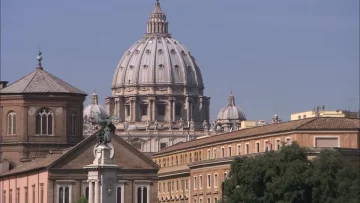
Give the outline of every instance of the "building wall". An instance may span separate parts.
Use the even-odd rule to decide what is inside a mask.
[[[215,198],[221,200],[221,184],[226,176],[224,174],[229,174],[231,160],[227,158],[242,155],[261,153],[267,150],[277,150],[283,146],[289,144],[293,141],[297,141],[302,146],[311,148],[316,147],[316,138],[334,138],[338,139],[338,146],[334,147],[360,149],[359,142],[360,134],[356,131],[352,132],[336,131],[310,131],[308,132],[294,132],[282,133],[240,138],[222,142],[216,142],[211,144],[199,146],[192,148],[170,152],[154,156],[153,159],[161,168],[159,172],[159,181],[162,186],[165,182],[165,187],[170,181],[170,184],[179,180],[179,174],[183,173],[182,179],[188,180],[190,193],[186,193],[189,198],[189,202],[194,202],[195,198],[197,203],[202,199],[202,202],[206,202],[209,197],[212,203]],[[158,192],[158,196],[159,202],[164,201],[172,196],[179,196],[180,194],[176,189],[170,187],[171,192]],[[210,175],[211,183],[207,188],[207,175]],[[215,188],[214,180],[214,174],[217,174],[217,185]],[[199,189],[200,179],[202,175],[202,189]],[[194,186],[194,180],[195,176],[197,180],[196,189]],[[265,144],[270,140],[271,146]],[[184,171],[188,170],[188,173],[184,173]]]
[[[67,147],[77,143],[83,139],[82,131],[83,121],[82,117],[84,96],[60,95],[42,95],[0,95],[0,105],[0,134],[1,132],[0,141],[0,161],[5,159],[16,165],[20,164],[22,160],[32,158],[32,155],[42,151],[47,151],[52,148],[53,148],[56,143],[56,148],[61,147]],[[36,115],[41,108],[47,108],[51,110],[54,116],[53,123],[53,135],[36,135]],[[14,111],[16,114],[16,135],[8,135],[8,127],[7,116],[10,111]],[[72,112],[76,112],[76,135],[71,135],[70,117]],[[39,144],[37,146],[33,145],[24,145],[28,142]],[[15,148],[18,153],[17,154],[13,153]]]
[[[10,199],[10,190],[12,194],[12,203],[19,202],[25,202],[26,194],[27,189],[27,194],[28,202],[32,202],[33,198],[35,198],[35,202],[44,203],[48,203],[48,195],[47,197],[48,191],[48,185],[47,178],[48,180],[48,175],[47,171],[41,171],[37,172],[31,172],[24,174],[20,175],[16,175],[3,178],[0,179],[0,185],[2,193],[0,203],[9,203]],[[18,194],[20,198],[17,202]],[[4,193],[6,197],[4,200]]]

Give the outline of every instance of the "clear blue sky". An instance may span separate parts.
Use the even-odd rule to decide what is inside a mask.
[[[227,97],[232,89],[237,103],[250,120],[270,119],[276,111],[283,120],[289,120],[291,113],[311,109],[316,105],[325,104],[327,109],[342,109],[349,108],[349,99],[359,97],[359,0],[303,0],[299,1],[279,0],[263,0],[251,1],[245,0],[162,0],[161,4],[168,17],[169,29],[173,36],[188,48],[195,57],[202,72],[206,89],[205,94],[211,97],[211,118],[216,118],[218,112],[227,102]],[[40,43],[44,58],[43,65],[46,70],[89,94],[95,87],[103,104],[105,97],[111,95],[111,82],[116,67],[125,50],[143,36],[149,14],[153,9],[155,0],[108,0],[104,1],[86,0],[63,0],[59,1],[39,0],[2,0],[1,9],[1,66],[2,70],[1,79],[12,82],[34,70],[37,64],[36,57]],[[358,101],[353,100],[351,107],[354,111]]]

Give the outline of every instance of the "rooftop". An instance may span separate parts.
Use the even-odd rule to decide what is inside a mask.
[[[202,145],[211,144],[219,142],[231,140],[239,138],[246,137],[262,135],[291,131],[322,130],[356,130],[360,131],[360,119],[343,118],[331,117],[317,117],[311,118],[285,122],[250,128],[243,129],[236,131],[228,133],[216,135],[209,137],[197,140],[190,141],[177,144],[164,149],[154,154],[156,156],[163,154],[168,153],[179,150],[183,150],[191,148],[198,147]]]

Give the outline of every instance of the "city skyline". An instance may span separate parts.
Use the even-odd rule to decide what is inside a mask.
[[[284,120],[289,120],[291,113],[312,109],[314,105],[325,104],[328,109],[336,109],[355,108],[359,89],[358,54],[358,1],[339,2],[335,1],[320,1],[316,2],[306,1],[289,3],[284,1],[261,2],[229,1],[225,4],[214,1],[204,1],[194,2],[188,0],[180,2],[161,1],[163,10],[167,13],[170,33],[191,51],[195,57],[203,75],[206,95],[211,97],[211,120],[215,119],[220,109],[226,105],[228,96],[232,90],[237,105],[245,112],[249,120],[270,119],[275,112]],[[105,97],[111,95],[111,80],[117,65],[124,52],[145,33],[146,23],[155,1],[138,0],[125,2],[113,1],[99,6],[92,1],[82,1],[69,3],[40,1],[34,2],[18,1],[2,2],[1,79],[11,83],[35,69],[37,50],[40,44],[44,59],[43,63],[44,69],[87,93],[88,97],[84,104],[89,104],[91,94],[95,88],[103,105]],[[355,104],[350,104],[350,99],[354,100]]]

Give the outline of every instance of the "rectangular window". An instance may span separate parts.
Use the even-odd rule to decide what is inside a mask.
[[[260,143],[258,141],[256,144],[256,153],[259,153],[260,151]]]
[[[280,150],[280,140],[276,140],[276,150]]]
[[[230,145],[228,148],[228,156],[232,156],[232,149]]]
[[[215,160],[217,157],[217,151],[215,147],[213,150],[213,156]]]
[[[12,203],[12,189],[10,189],[9,192],[9,203]]]
[[[20,188],[17,188],[16,197],[16,202],[19,203],[20,203]]]
[[[218,203],[218,200],[215,196],[214,201],[214,203]]]
[[[6,191],[4,189],[3,193],[3,197],[2,202],[5,203],[6,203]]]
[[[165,188],[165,181],[163,184],[163,190],[161,191],[165,192],[166,191]]]
[[[173,180],[172,183],[172,191],[175,191],[174,182]]]
[[[168,192],[170,192],[170,185],[171,187],[170,182],[167,183],[168,187]]]
[[[225,154],[223,146],[221,149],[221,156],[224,157],[225,157]]]
[[[211,203],[210,198],[207,198],[207,203]]]
[[[321,147],[325,148],[334,147],[339,147],[339,144],[338,137],[316,137],[315,140],[315,147]]]
[[[249,154],[249,144],[246,144],[246,154]]]
[[[144,116],[148,115],[148,104],[141,104],[140,107],[142,116]]]
[[[186,178],[185,183],[185,190],[188,190],[188,180]]]
[[[287,146],[291,144],[291,140],[288,136],[288,138],[286,138],[286,144]]]
[[[175,108],[175,116],[181,116],[182,106],[180,103],[176,103]]]
[[[241,153],[241,145],[237,145],[237,152],[239,156]]]
[[[194,177],[194,189],[198,188],[197,187],[197,177]]]
[[[179,189],[179,181],[176,181],[176,191],[180,190]]]
[[[159,116],[165,116],[165,104],[157,104],[157,111]]]
[[[207,188],[210,188],[211,186],[211,177],[209,173],[207,176]]]
[[[199,176],[199,188],[202,189],[202,185],[203,179],[202,181],[202,176]]]
[[[28,188],[26,187],[24,188],[25,192],[24,196],[25,200],[25,203],[28,203]]]
[[[40,183],[41,188],[40,193],[40,203],[44,203],[44,188],[43,183]]]
[[[211,159],[211,151],[210,148],[207,152],[207,159]]]
[[[214,174],[214,188],[217,188],[218,186],[218,175],[216,174]]]
[[[167,143],[160,143],[160,150],[166,148],[167,147]]]
[[[35,194],[36,196],[35,186],[34,184],[32,187],[32,203],[35,203],[35,196],[36,198]],[[62,203],[61,201],[60,203]]]
[[[126,116],[130,116],[130,105],[125,105],[126,115]]]

